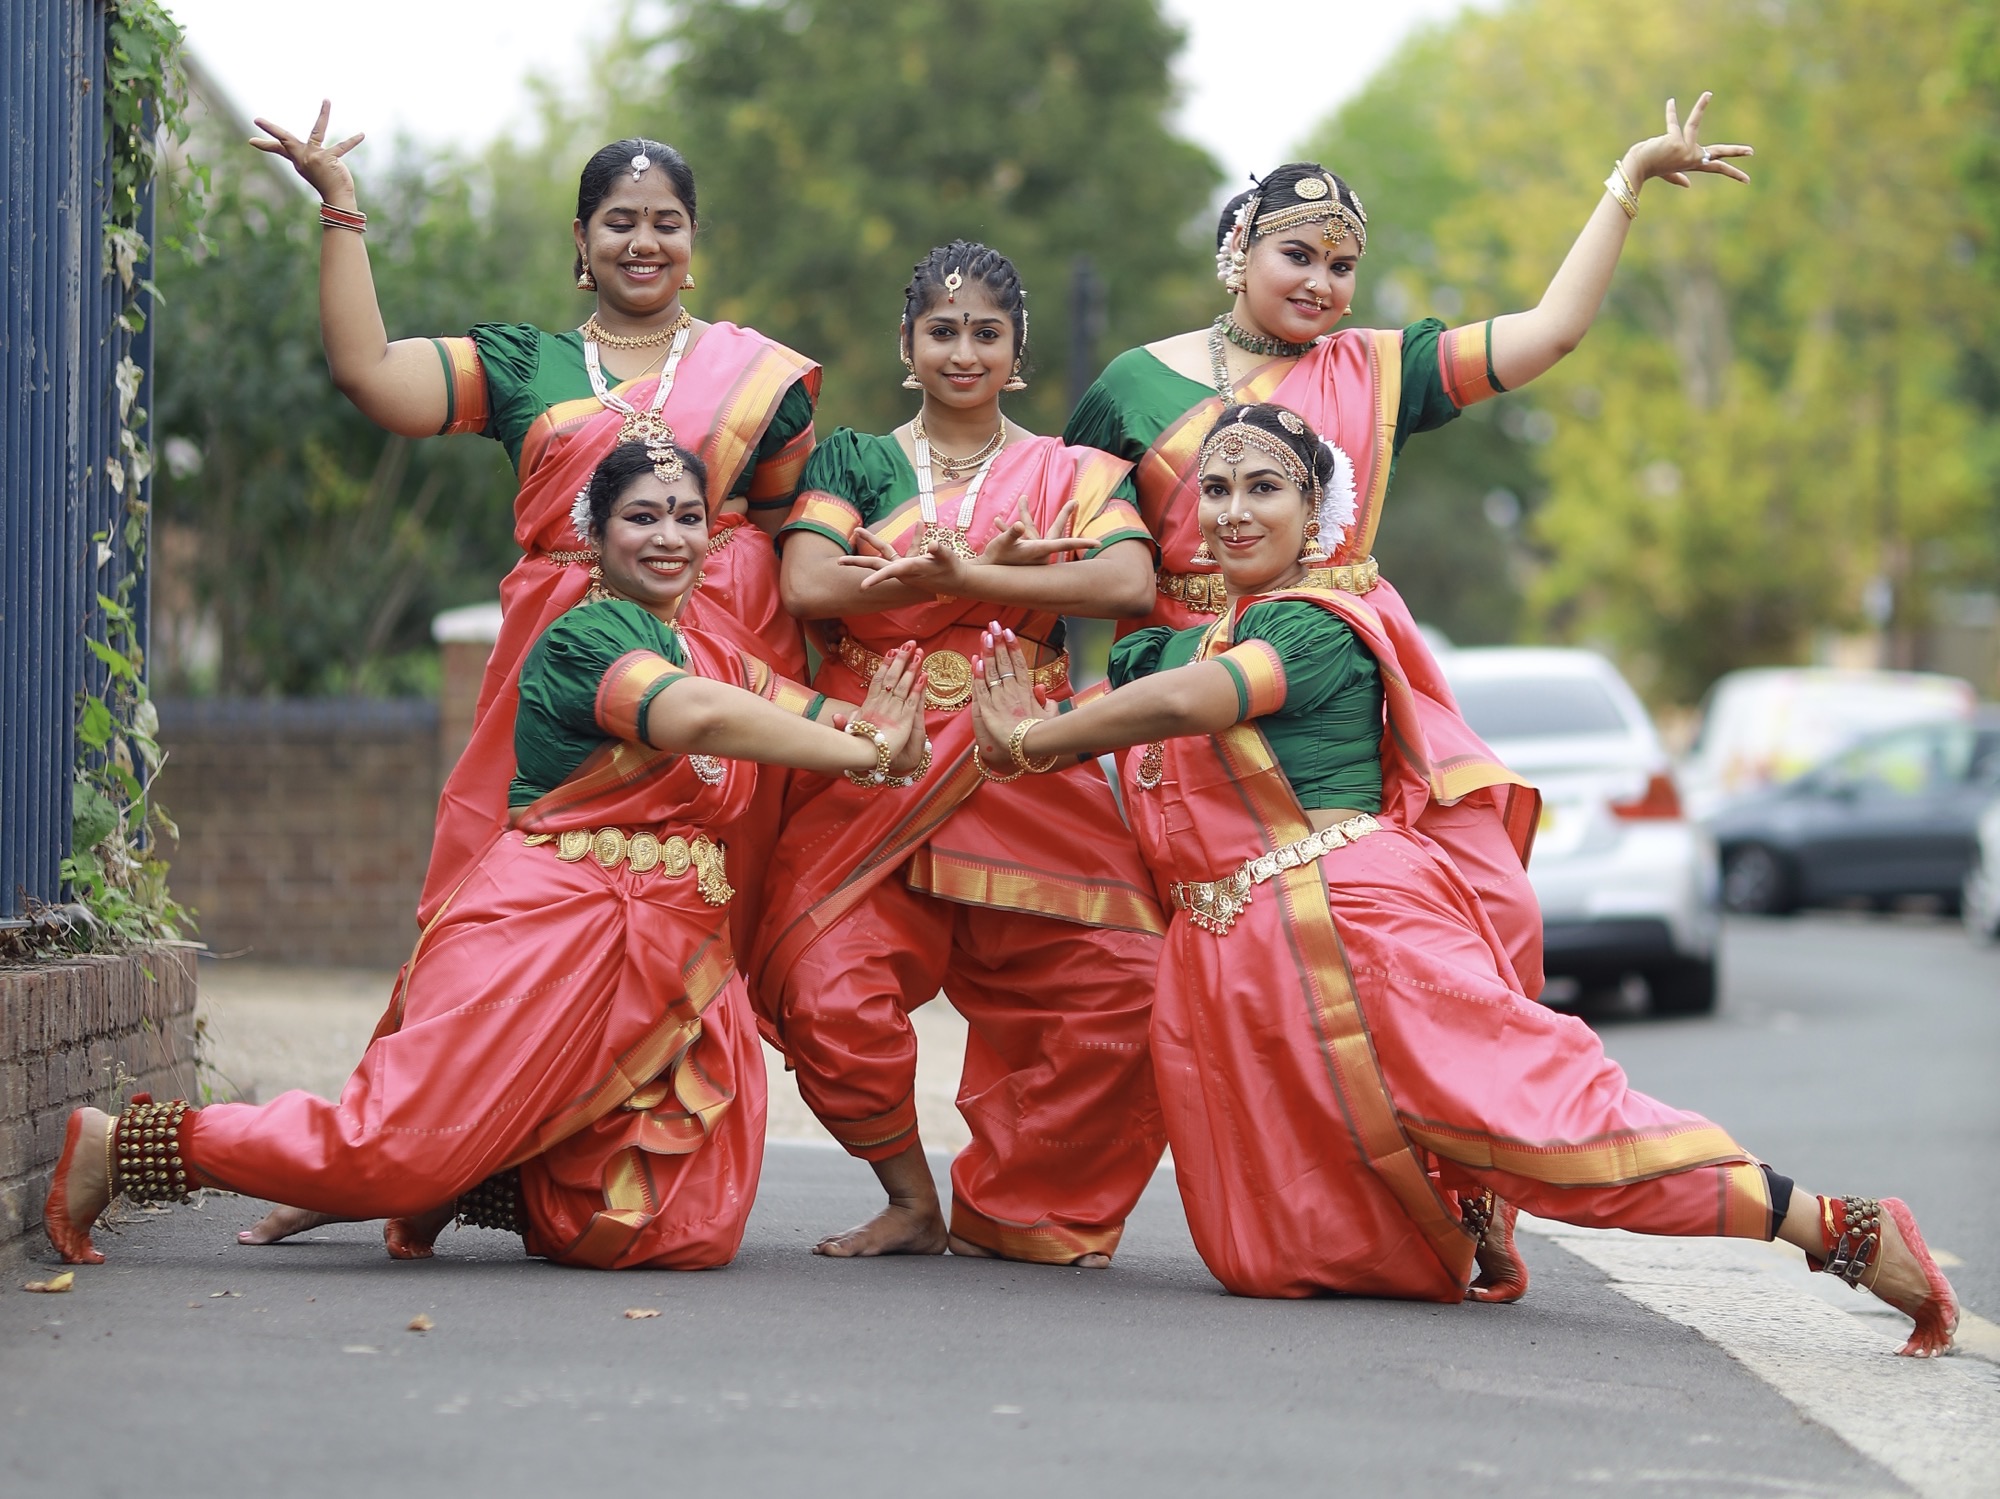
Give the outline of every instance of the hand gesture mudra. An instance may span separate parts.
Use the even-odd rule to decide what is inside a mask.
[[[1010,738],[1023,718],[1052,718],[1058,710],[1041,700],[1033,685],[1033,676],[1013,632],[992,621],[982,636],[982,654],[975,658],[972,702],[976,737],[982,757],[989,766],[1002,770],[1012,765]]]
[[[1065,553],[1090,549],[1095,543],[1090,540],[1066,535],[1077,509],[1074,501],[1064,502],[1045,535],[1034,526],[1024,494],[1017,502],[1016,517],[1011,523],[997,532],[981,551],[978,561],[994,565],[1028,565],[1045,561]]]
[[[366,138],[359,132],[335,144],[325,143],[331,108],[329,100],[323,100],[316,122],[303,140],[264,118],[256,118],[253,123],[268,134],[252,138],[248,144],[257,149],[286,157],[303,179],[317,191],[323,201],[343,207],[352,206],[356,196],[353,179],[343,157]]]
[[[912,640],[890,652],[869,682],[868,691],[854,716],[875,726],[882,733],[891,750],[890,772],[907,775],[920,762],[926,741],[922,653]]]
[[[1675,99],[1665,101],[1665,133],[1634,144],[1624,158],[1636,189],[1646,178],[1659,178],[1684,189],[1691,185],[1690,173],[1709,173],[1748,183],[1750,177],[1728,159],[1754,155],[1753,147],[1741,144],[1702,145],[1698,137],[1699,125],[1713,94],[1704,90],[1692,108],[1684,125],[1680,121]]]

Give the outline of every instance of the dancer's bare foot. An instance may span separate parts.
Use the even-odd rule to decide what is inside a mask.
[[[384,1229],[385,1248],[392,1259],[415,1260],[432,1258],[435,1240],[456,1216],[456,1202],[446,1204],[422,1214],[389,1220]]]
[[[813,1249],[816,1254],[839,1258],[905,1254],[937,1255],[946,1252],[947,1234],[936,1187],[920,1142],[914,1142],[895,1156],[871,1164],[889,1199],[887,1207],[865,1223],[821,1240]]]
[[[945,1253],[948,1236],[940,1208],[934,1195],[928,1204],[891,1201],[883,1210],[865,1223],[821,1240],[814,1248],[814,1254],[842,1258],[902,1254],[935,1255]]]
[[[113,1117],[93,1107],[74,1111],[67,1122],[64,1145],[44,1207],[45,1233],[65,1263],[100,1264],[105,1257],[91,1242],[90,1230],[110,1202],[110,1134],[116,1123]]]
[[[1862,1275],[1861,1284],[1880,1299],[1913,1319],[1913,1330],[1899,1354],[1912,1357],[1931,1357],[1950,1352],[1960,1316],[1955,1294],[1930,1253],[1907,1205],[1895,1197],[1880,1200],[1872,1231],[1880,1239],[1869,1267]],[[1822,1202],[1828,1213],[1840,1212],[1833,1228],[1845,1227],[1850,1212],[1865,1212],[1866,1199],[1847,1199],[1839,1210],[1832,1205],[1839,1199],[1824,1199],[1796,1190],[1777,1236],[1805,1251],[1814,1268],[1825,1268],[1833,1252],[1832,1233],[1821,1221]],[[1869,1231],[1864,1217],[1862,1227],[1845,1235],[1851,1249]]]
[[[955,1234],[949,1234],[948,1241],[951,1253],[958,1256],[995,1259],[1003,1257],[984,1247],[963,1239]],[[1092,1269],[1108,1268],[1112,1258],[1106,1254],[1094,1252],[1080,1256],[1073,1260],[1066,1262],[1069,1267]]]
[[[1467,1300],[1491,1304],[1516,1302],[1524,1296],[1529,1284],[1529,1271],[1515,1244],[1514,1231],[1519,1209],[1503,1201],[1497,1201],[1492,1219],[1476,1252],[1475,1260],[1479,1273],[1467,1291]]]
[[[238,1231],[237,1240],[242,1245],[262,1245],[273,1244],[313,1229],[335,1223],[358,1221],[283,1205],[273,1209],[249,1229]]]

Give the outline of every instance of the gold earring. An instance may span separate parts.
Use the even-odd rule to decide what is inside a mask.
[[[576,280],[576,288],[580,291],[589,292],[597,290],[597,285],[591,272],[587,266],[580,272]]]
[[[696,284],[694,275],[691,270],[686,275],[682,285],[683,289],[690,289],[694,288]]]
[[[1018,392],[1028,388],[1028,383],[1022,375],[1020,361],[1016,360],[1009,378],[1002,386],[1002,392]]]
[[[919,390],[923,388],[920,380],[915,376],[913,362],[909,355],[905,354],[901,358],[907,372],[901,384],[901,388],[908,390]]]
[[[1204,536],[1189,560],[1196,565],[1211,567],[1215,565],[1217,560],[1210,548],[1208,537]]]
[[[1229,259],[1229,269],[1223,280],[1224,289],[1232,294],[1242,294],[1247,288],[1247,254],[1239,249],[1231,252]]]
[[[1326,555],[1320,544],[1320,524],[1316,516],[1305,525],[1300,561],[1309,564],[1328,560]]]

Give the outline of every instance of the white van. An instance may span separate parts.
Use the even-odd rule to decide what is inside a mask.
[[[1679,778],[1689,815],[1700,818],[1742,794],[1791,779],[1870,733],[1911,724],[1970,718],[1978,697],[1964,679],[1936,673],[1847,670],[1828,668],[1756,668],[1727,673],[1712,686],[1704,702],[1700,731]]]

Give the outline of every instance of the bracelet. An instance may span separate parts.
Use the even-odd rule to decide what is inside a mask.
[[[1045,773],[1054,769],[1059,762],[1059,756],[1051,755],[1044,758],[1038,763],[1025,752],[1025,736],[1041,720],[1037,718],[1024,718],[1016,726],[1010,738],[1008,748],[1014,764],[1023,772]]]
[[[846,770],[842,772],[850,782],[860,786],[878,788],[886,786],[891,780],[887,768],[893,756],[886,738],[875,725],[857,717],[850,720],[845,731],[850,735],[872,741],[877,757],[876,765],[869,771]]]
[[[350,210],[322,202],[319,206],[319,217],[322,227],[342,229],[361,234],[366,233],[367,215],[359,210]]]
[[[933,764],[933,746],[930,738],[926,737],[920,762],[913,771],[905,775],[889,775],[881,784],[887,788],[905,789],[918,783],[927,775]]]
[[[984,779],[992,782],[1005,784],[1019,779],[1025,774],[1025,770],[1017,769],[1012,774],[1002,775],[994,773],[984,761],[979,747],[975,745],[973,752],[973,762],[977,771]]]
[[[1604,183],[1605,188],[1614,198],[1629,219],[1636,219],[1638,212],[1637,190],[1633,187],[1622,166],[1622,161],[1615,161],[1611,174]]]

